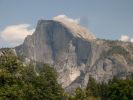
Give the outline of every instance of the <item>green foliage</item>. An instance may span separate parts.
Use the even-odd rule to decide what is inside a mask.
[[[54,68],[50,67],[46,64],[44,64],[42,68],[41,66],[38,75],[35,70],[34,66],[30,64],[26,66],[24,66],[18,58],[11,52],[7,50],[6,52],[3,52],[3,55],[0,55],[0,100],[101,100],[133,100],[133,77],[123,80],[115,78],[107,83],[98,83],[91,77],[89,77],[88,83],[86,88],[85,89],[77,88],[75,91],[75,95],[71,96],[64,92],[60,85],[57,82],[57,76],[58,76]],[[117,53],[118,50],[114,51],[111,51],[111,55],[113,53]],[[126,51],[121,51],[122,55]]]
[[[89,75],[88,85],[87,83],[86,91],[87,95],[91,95],[97,97],[98,95],[98,85],[95,80],[91,77]]]
[[[112,80],[111,80],[107,83],[98,83],[91,77],[89,77],[88,83],[86,89],[77,88],[75,92],[75,96],[70,96],[68,100],[133,100],[133,79],[131,78],[129,78],[125,80],[115,78]]]
[[[108,56],[115,54],[120,54],[124,56],[125,57],[130,54],[129,53],[129,52],[126,51],[123,47],[119,46],[113,46],[107,53]]]
[[[46,64],[44,65],[39,73],[39,75],[35,72],[34,67],[35,66],[31,65],[24,66],[15,55],[10,52],[5,53],[5,54],[0,56],[0,100],[61,100],[63,97],[63,90],[59,84],[57,82],[57,74],[55,70],[47,65]]]
[[[101,100],[133,100],[133,79],[131,78],[126,79],[124,80],[115,78],[107,83],[96,83],[94,79],[90,77],[89,82],[88,80],[88,84],[86,90],[86,94],[87,92],[86,96],[99,97],[100,97]]]
[[[75,98],[73,99],[78,100],[85,100],[86,99],[86,95],[84,91],[85,90],[80,89],[82,88],[77,88],[75,92]]]
[[[18,59],[13,53],[13,52],[7,49],[6,50],[4,49],[2,53],[4,54],[0,56],[0,67],[1,71],[3,69],[5,69],[11,72],[12,73],[13,73],[21,69],[22,68],[22,64]]]
[[[109,84],[108,89],[108,96],[110,99],[111,100],[119,100],[117,99],[122,100],[133,100],[133,80],[132,79],[120,80],[120,79],[113,82],[112,80]]]

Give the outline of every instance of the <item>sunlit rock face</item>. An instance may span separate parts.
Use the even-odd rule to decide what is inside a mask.
[[[113,46],[122,46],[129,54],[132,57],[132,50],[128,49],[127,48],[124,44],[118,41],[114,42],[113,43],[109,41],[96,39],[96,37],[78,24],[64,21],[55,19],[57,20],[40,20],[37,25],[35,32],[31,35],[26,38],[23,44],[15,48],[16,52],[18,56],[22,56],[26,59],[34,61],[38,62],[47,63],[51,65],[56,69],[59,74],[58,81],[66,91],[70,91],[75,89],[77,87],[85,87],[88,81],[89,75],[90,75],[94,78],[99,82],[104,81],[106,81],[112,78],[113,76],[124,77],[128,74],[133,71],[133,64],[128,64],[127,62],[127,58],[131,59],[130,58],[125,56],[121,53],[119,55],[119,52],[112,54],[108,55],[107,52],[112,49]],[[128,45],[132,44],[131,43],[127,43]],[[132,62],[132,58],[131,60],[130,62]]]
[[[62,15],[54,17],[53,21],[54,20],[60,22],[64,25],[66,26],[64,27],[70,28],[68,29],[72,31],[70,32],[74,35],[73,36],[81,38],[88,40],[96,39],[96,37],[89,31],[84,27],[80,26],[78,20],[75,20],[71,19],[64,15]]]

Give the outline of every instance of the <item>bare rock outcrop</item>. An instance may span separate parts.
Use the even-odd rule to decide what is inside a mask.
[[[58,80],[66,90],[67,91],[71,91],[71,90],[76,88],[77,87],[85,87],[88,81],[89,75],[93,77],[99,82],[103,81],[107,81],[115,76],[122,78],[126,77],[129,74],[133,72],[133,58],[132,60],[133,54],[133,50],[128,49],[131,47],[127,46],[127,47],[122,44],[122,42],[118,41],[114,41],[100,40],[95,38],[95,36],[79,25],[73,23],[62,22],[58,20],[40,20],[37,25],[37,27],[34,33],[26,38],[23,44],[15,48],[16,52],[18,56],[23,56],[24,59],[27,59],[43,63],[47,63],[51,65],[56,69],[59,74]],[[127,43],[129,46],[129,44],[133,45],[132,43]]]

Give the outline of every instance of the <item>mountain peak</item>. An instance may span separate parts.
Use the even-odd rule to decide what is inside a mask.
[[[72,19],[64,15],[60,15],[55,17],[54,16],[53,20],[60,22],[64,25],[71,30],[72,33],[75,33],[73,35],[77,37],[86,39],[87,40],[92,40],[97,38],[92,34],[93,33],[89,31],[84,27],[82,27],[79,23],[79,19]]]
[[[39,26],[43,24],[44,25],[49,25],[51,22],[52,24],[55,23],[60,24],[64,27],[65,27],[71,32],[74,37],[83,38],[81,39],[89,40],[93,40],[97,38],[92,34],[93,33],[89,31],[84,27],[79,24],[79,19],[72,19],[64,15],[60,15],[55,17],[54,16],[53,20],[44,20],[42,19],[38,21],[38,25],[36,26]]]
[[[123,47],[121,43],[122,42],[112,41],[100,40],[95,38],[91,32],[89,32],[83,27],[78,24],[78,21],[66,18],[65,16],[59,16],[51,20],[39,20],[37,27],[34,33],[26,38],[23,44],[15,48],[16,52],[17,55],[20,56],[24,57],[24,61],[26,62],[35,61],[41,63],[46,63],[52,65],[57,71],[59,75],[58,77],[58,81],[66,91],[68,91],[80,86],[83,87],[87,84],[89,76],[90,75],[98,82],[111,80],[110,79],[114,76],[123,77],[123,72],[125,77],[128,73],[132,73],[133,72],[132,65],[133,67],[132,61],[133,63],[132,56],[132,48],[128,42],[129,46],[125,47],[125,43]]]

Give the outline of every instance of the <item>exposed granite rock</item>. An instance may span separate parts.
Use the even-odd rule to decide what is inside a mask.
[[[51,20],[40,20],[38,23],[36,30],[33,34],[33,35],[27,37],[25,40],[23,44],[15,48],[16,51],[18,56],[23,56],[23,58],[27,61],[32,60],[38,62],[47,63],[51,65],[56,68],[57,72],[59,73],[59,77],[58,80],[66,90],[66,91],[70,91],[69,92],[77,87],[85,87],[88,81],[89,75],[93,77],[99,82],[103,81],[107,81],[115,76],[122,78],[129,74],[131,72],[133,72],[133,62],[132,64],[133,58],[132,60],[133,54],[133,49],[130,49],[129,44],[128,42],[126,46],[123,45],[126,44],[118,41],[111,42],[113,41],[100,40],[95,38],[91,33],[82,31],[81,27],[78,24],[78,31],[79,29],[81,33],[77,33],[75,32],[80,32],[74,30],[69,26],[59,21]],[[122,47],[125,51],[122,51],[119,55],[119,52],[112,52],[112,47],[118,45]],[[128,52],[128,57],[127,57],[121,53],[125,52],[126,51]],[[130,65],[127,63],[127,59],[126,58],[130,59]],[[83,35],[87,33],[87,38]],[[131,57],[129,57],[130,54]]]

